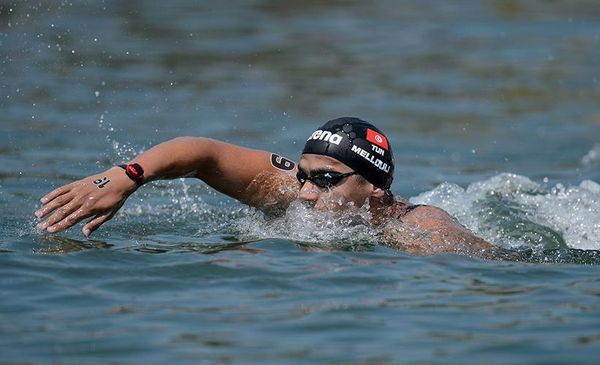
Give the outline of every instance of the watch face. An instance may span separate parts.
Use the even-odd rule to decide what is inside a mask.
[[[139,164],[135,163],[136,164],[131,164],[127,165],[126,170],[128,174],[132,177],[137,178],[141,178],[143,175],[143,170],[141,166]]]

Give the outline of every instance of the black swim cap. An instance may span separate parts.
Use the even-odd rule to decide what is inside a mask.
[[[331,157],[347,165],[375,186],[389,191],[393,179],[394,165],[391,147],[383,133],[370,123],[357,118],[343,117],[331,120],[314,132],[308,139],[302,153],[323,155]]]

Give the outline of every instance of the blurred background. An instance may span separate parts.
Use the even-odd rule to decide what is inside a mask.
[[[395,190],[408,198],[446,181],[464,185],[504,172],[518,173],[539,182],[577,184],[585,179],[600,180],[600,67],[600,4],[596,1],[529,1],[509,0],[467,1],[182,1],[5,1],[0,1],[0,106],[0,177],[4,190],[30,183],[44,191],[61,173],[75,177],[97,171],[166,139],[182,135],[203,135],[277,152],[296,159],[305,138],[322,122],[340,116],[357,116],[372,121],[390,135],[397,162]]]

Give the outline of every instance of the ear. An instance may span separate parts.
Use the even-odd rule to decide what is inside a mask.
[[[385,194],[384,190],[380,188],[375,187],[372,192],[371,195],[371,197],[376,198],[382,198]]]

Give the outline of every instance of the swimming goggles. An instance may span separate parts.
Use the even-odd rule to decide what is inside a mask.
[[[331,171],[318,172],[311,176],[308,176],[305,172],[300,169],[298,169],[296,176],[301,185],[301,186],[305,184],[307,180],[310,181],[317,186],[321,188],[327,188],[329,189],[339,184],[344,178],[357,174],[357,172],[355,171],[347,173],[342,173]]]

